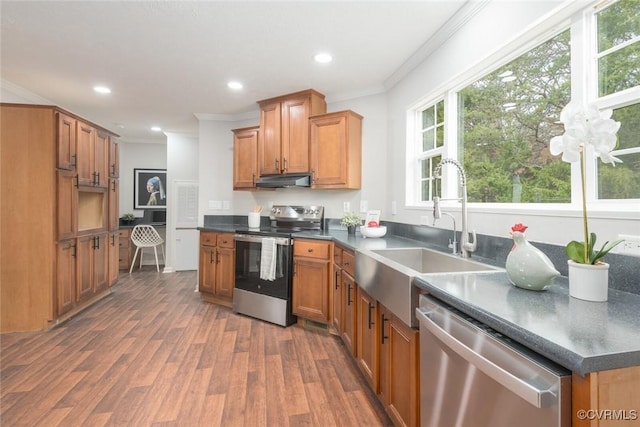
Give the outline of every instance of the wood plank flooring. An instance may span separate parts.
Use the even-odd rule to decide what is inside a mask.
[[[65,323],[47,332],[4,334],[0,337],[0,422],[2,426],[294,426],[392,426],[381,405],[368,387],[340,339],[325,332],[309,330],[296,326],[285,328],[233,313],[229,309],[200,301],[194,272],[161,274],[144,269],[131,275],[122,273],[113,294]]]

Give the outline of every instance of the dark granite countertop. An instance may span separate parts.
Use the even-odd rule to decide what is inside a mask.
[[[568,280],[564,277],[557,278],[552,286],[543,291],[533,291],[517,288],[511,284],[505,272],[490,273],[442,274],[425,274],[414,278],[414,285],[551,360],[579,374],[640,365],[640,295],[610,289],[608,302],[589,302],[569,297]]]
[[[640,365],[640,295],[609,289],[609,302],[599,303],[583,301],[569,296],[567,277],[556,278],[553,285],[542,291],[533,291],[517,288],[511,284],[503,270],[498,272],[421,274],[413,279],[414,285],[549,359],[581,375],[592,372]],[[363,250],[409,247],[426,247],[442,251],[442,248],[423,242],[391,235],[383,238],[363,238],[361,234],[349,235],[346,230],[330,229],[321,231],[299,232],[293,237],[331,240],[351,250]],[[234,232],[236,228],[247,225],[217,224],[198,228],[205,231]],[[496,265],[493,261],[473,256],[474,260]]]

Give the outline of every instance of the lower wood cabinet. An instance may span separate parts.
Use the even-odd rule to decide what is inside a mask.
[[[293,253],[293,281],[292,300],[293,314],[303,318],[329,324],[330,319],[329,300],[329,292],[331,273],[332,243],[324,241],[295,239]]]
[[[380,320],[378,314],[378,302],[367,294],[367,293],[358,286],[357,291],[356,312],[357,310],[356,335],[356,359],[359,367],[374,392],[378,394],[379,388],[379,355],[380,349],[379,344],[380,328],[378,324]]]
[[[356,299],[357,295],[357,288],[354,278],[343,268],[341,278],[342,282],[343,310],[343,320],[342,339],[345,345],[355,358],[357,354],[356,340],[357,338],[357,303]]]
[[[118,260],[119,270],[124,270],[129,271],[131,265],[133,253],[132,248],[133,245],[130,238],[132,229],[128,228],[118,229],[118,241],[119,249]]]
[[[200,235],[199,269],[198,274],[198,285],[201,296],[201,299],[226,306],[231,307],[233,296],[233,291],[235,284],[235,243],[233,234],[229,233],[206,232],[202,231]]]
[[[120,247],[119,242],[120,238],[118,229],[114,231],[110,231],[108,235],[108,286],[113,286],[117,282],[119,273],[119,263]]]
[[[396,426],[418,426],[420,421],[419,404],[420,400],[419,381],[420,374],[419,367],[419,330],[410,328],[406,325],[384,306],[380,304],[380,380],[379,397],[385,407],[386,411]]]
[[[57,316],[63,315],[74,309],[76,302],[76,257],[77,251],[76,240],[74,239],[57,243],[56,272],[56,308]]]

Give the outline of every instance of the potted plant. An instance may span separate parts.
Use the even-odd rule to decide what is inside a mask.
[[[126,213],[128,214],[124,214],[120,219],[121,219],[123,223],[127,224],[131,224],[135,220],[135,216],[131,213]]]
[[[585,150],[590,150],[605,163],[610,163],[614,166],[620,160],[610,154],[617,144],[616,134],[621,124],[611,119],[612,110],[608,109],[600,112],[594,104],[584,107],[572,101],[563,108],[559,120],[565,125],[565,134],[550,139],[550,154],[555,155],[562,154],[562,160],[566,162],[580,162],[583,230],[583,241],[572,241],[568,243],[565,250],[568,257],[570,295],[577,298],[593,301],[606,301],[608,294],[608,271],[609,265],[601,260],[606,254],[623,240],[608,241],[597,251],[595,245],[597,237],[595,233],[589,233],[586,200],[585,177]]]
[[[341,221],[341,225],[346,226],[349,234],[355,234],[355,227],[362,225],[362,218],[356,213],[352,212],[348,212],[343,215]]]

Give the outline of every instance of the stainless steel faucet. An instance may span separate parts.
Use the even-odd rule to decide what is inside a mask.
[[[454,199],[442,199],[436,195],[433,197],[434,209],[434,225],[436,220],[441,218],[442,214],[440,209],[439,202],[443,200],[460,200],[462,204],[462,218],[461,243],[460,247],[461,255],[464,259],[470,257],[470,254],[476,250],[477,245],[475,229],[472,231],[473,239],[472,241],[469,240],[469,236],[467,218],[467,200],[466,175],[463,168],[459,162],[454,159],[444,157],[434,170],[434,179],[441,179],[441,169],[444,164],[452,164],[457,168],[463,197]],[[454,234],[455,232],[455,220],[454,222]]]

